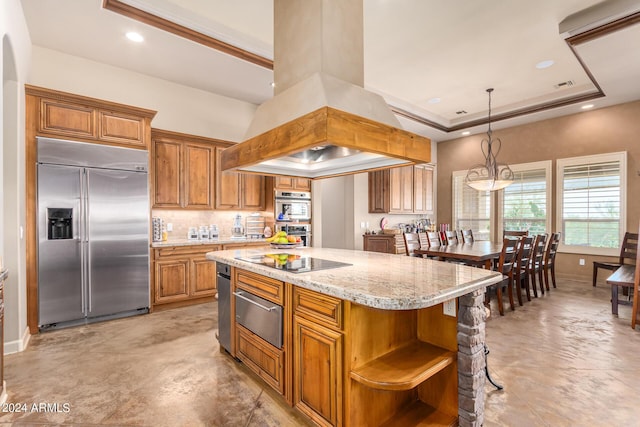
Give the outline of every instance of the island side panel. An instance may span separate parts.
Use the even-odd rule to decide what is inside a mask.
[[[454,417],[458,415],[458,381],[457,377],[458,365],[456,360],[451,365],[418,387],[420,400],[443,413]],[[453,351],[458,351],[457,332],[457,317],[444,315],[443,304],[419,310],[418,315],[418,338],[422,341]]]

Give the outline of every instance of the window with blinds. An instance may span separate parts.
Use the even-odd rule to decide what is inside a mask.
[[[530,234],[541,234],[547,232],[550,221],[550,190],[549,185],[550,179],[551,161],[532,164],[510,166],[514,172],[515,179],[514,183],[505,188],[502,193],[501,203],[502,215],[502,230],[528,230]]]
[[[621,243],[621,237],[625,230],[626,196],[626,153],[611,153],[613,154],[558,160],[559,223],[562,228],[562,241],[565,246],[577,248],[608,248],[618,250]]]
[[[491,192],[481,192],[473,189],[464,184],[464,179],[466,175],[466,171],[458,171],[453,173],[452,186],[453,193],[452,228],[456,230],[471,229],[475,240],[490,240],[491,208]]]

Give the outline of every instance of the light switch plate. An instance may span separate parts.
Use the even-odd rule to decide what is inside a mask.
[[[173,228],[172,223],[167,223],[166,226],[166,230],[169,232],[173,230]]]
[[[453,299],[443,303],[443,313],[446,315],[454,317],[456,316],[456,301],[457,300]]]

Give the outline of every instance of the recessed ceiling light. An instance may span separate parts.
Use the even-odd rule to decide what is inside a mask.
[[[429,105],[430,104],[436,104],[441,102],[441,98],[437,97],[435,97],[428,100]]]
[[[594,104],[586,104],[581,107],[583,110],[590,109],[594,107]]]
[[[550,67],[554,64],[554,61],[552,60],[545,60],[536,64],[536,68],[539,69],[544,69]]]
[[[470,131],[466,131],[462,132],[463,137],[464,136],[466,136],[470,135]]]
[[[127,38],[132,41],[137,42],[139,43],[144,41],[144,40],[143,36],[136,32],[127,32],[126,35]]]

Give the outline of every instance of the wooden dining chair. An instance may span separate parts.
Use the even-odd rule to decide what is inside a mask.
[[[534,238],[533,236],[525,236],[521,238],[516,262],[514,268],[514,278],[515,286],[519,303],[522,307],[522,290],[525,290],[527,301],[531,301],[530,284],[531,253],[533,248]]]
[[[440,233],[436,231],[430,231],[426,233],[429,244],[428,245],[429,247],[442,246],[442,244],[440,238]]]
[[[498,304],[498,309],[501,316],[504,316],[503,291],[506,288],[508,295],[511,311],[515,310],[515,306],[513,293],[514,283],[514,268],[517,258],[520,241],[519,239],[513,239],[505,238],[503,240],[503,244],[496,271],[501,273],[506,277],[500,282],[490,287],[496,288],[496,292]],[[490,294],[487,290],[487,296]]]
[[[544,256],[547,239],[547,233],[543,234],[540,234],[536,236],[533,247],[531,257],[531,262],[530,273],[531,285],[535,297],[537,298],[538,294],[536,284],[536,275],[538,275],[538,280],[542,296],[545,292],[543,280],[543,270]]]
[[[463,243],[473,243],[474,241],[474,239],[472,229],[464,230],[464,228],[461,232]]]
[[[405,246],[406,254],[408,256],[417,256],[415,257],[422,256],[414,254],[414,250],[420,248],[420,242],[419,238],[418,233],[403,233],[404,242]]]
[[[593,286],[596,286],[598,268],[614,271],[624,264],[633,264],[636,260],[638,241],[639,233],[634,233],[626,232],[624,236],[620,251],[618,262],[593,261]]]
[[[459,242],[458,235],[456,230],[447,230],[449,231],[445,231],[445,235],[447,243],[447,245],[451,245],[458,244]]]
[[[529,234],[528,230],[520,230],[522,231],[514,230],[504,230],[503,233],[503,238],[508,237],[519,237],[528,236]]]
[[[636,264],[634,280],[633,293],[633,299],[631,317],[631,326],[635,331],[636,324],[640,322],[640,251],[637,251],[636,260]]]
[[[555,259],[557,251],[560,241],[560,233],[556,232],[551,234],[546,249],[543,262],[543,266],[545,286],[547,290],[550,290],[549,281],[549,275],[551,275],[552,285],[553,283],[553,288],[556,288],[555,265]]]

